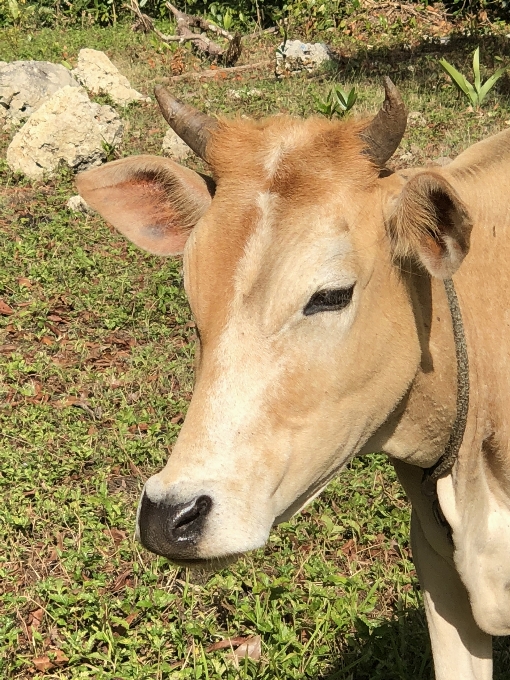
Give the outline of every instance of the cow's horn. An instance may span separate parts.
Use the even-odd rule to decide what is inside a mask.
[[[185,143],[202,159],[207,161],[207,147],[212,131],[217,125],[216,119],[212,117],[202,113],[193,107],[172,96],[164,86],[156,86],[154,92],[162,113],[164,117],[170,126]]]
[[[385,99],[381,109],[361,134],[362,139],[367,143],[367,153],[379,167],[383,167],[399,146],[407,125],[407,110],[398,90],[389,77],[384,77]]]

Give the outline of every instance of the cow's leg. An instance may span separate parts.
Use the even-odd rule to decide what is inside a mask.
[[[479,629],[473,618],[467,592],[456,570],[451,564],[435,551],[426,538],[417,514],[413,510],[411,535],[413,555],[423,594],[432,648],[436,680],[492,680],[492,638]]]

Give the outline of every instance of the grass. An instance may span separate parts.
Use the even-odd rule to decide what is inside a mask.
[[[69,172],[40,184],[12,174],[0,160],[0,297],[14,312],[0,318],[0,492],[0,677],[24,679],[36,677],[104,680],[225,678],[355,680],[421,680],[431,676],[431,659],[419,588],[410,556],[408,535],[409,507],[390,465],[380,454],[355,461],[306,511],[273,532],[266,548],[246,556],[230,568],[214,574],[187,572],[145,552],[132,540],[136,503],[145,477],[162,467],[176,438],[191,394],[194,329],[182,288],[180,258],[159,260],[135,249],[97,217],[69,213],[64,204],[75,191]],[[414,166],[439,156],[453,155],[472,142],[507,126],[510,115],[504,82],[498,84],[484,112],[475,115],[458,100],[436,62],[444,49],[419,40],[403,60],[400,35],[369,48],[350,36],[334,39],[343,56],[342,86],[356,85],[359,95],[356,112],[373,111],[381,98],[380,75],[387,72],[397,81],[415,117],[393,164]],[[115,29],[8,31],[0,49],[0,59],[27,58],[74,61],[81,46],[104,48],[138,89],[149,94],[154,80],[169,74],[176,53],[121,25]],[[279,112],[307,115],[315,110],[315,97],[324,97],[337,75],[329,72],[315,79],[294,78],[276,82],[268,73],[225,82],[178,83],[177,94],[207,110],[229,114],[264,115]],[[154,105],[133,105],[121,113],[130,125],[120,155],[159,152],[165,127]],[[262,636],[261,661],[244,660],[237,669],[226,651],[207,651],[211,643],[240,635]],[[244,57],[254,61],[277,43],[277,38],[253,39]],[[496,656],[496,679],[507,678],[509,647],[501,641]],[[451,59],[461,66],[472,50],[472,39],[453,45]],[[505,42],[491,35],[477,37],[504,55]],[[180,52],[188,69],[198,65],[197,58]],[[0,147],[2,158],[10,136],[1,132]]]

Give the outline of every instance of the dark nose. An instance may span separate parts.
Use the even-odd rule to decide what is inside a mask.
[[[153,502],[145,491],[141,500],[138,522],[140,541],[147,549],[171,559],[182,560],[197,558],[197,547],[203,531],[206,519],[212,507],[212,499],[206,495],[201,495],[187,502],[176,504],[166,503],[165,501]]]

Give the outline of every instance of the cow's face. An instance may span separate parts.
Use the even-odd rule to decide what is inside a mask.
[[[145,547],[182,563],[204,562],[236,555],[264,544],[273,525],[291,516],[318,493],[339,468],[371,442],[408,390],[420,361],[420,346],[406,284],[394,262],[395,248],[413,247],[433,274],[448,275],[465,249],[456,237],[457,199],[440,176],[425,172],[406,183],[396,176],[380,180],[378,171],[363,151],[359,125],[278,117],[259,123],[244,121],[220,124],[208,145],[208,158],[215,174],[215,189],[199,175],[161,158],[132,157],[83,174],[77,183],[85,199],[138,245],[158,254],[176,253],[184,246],[185,285],[199,334],[195,390],[183,428],[166,467],[147,481],[139,508],[138,533]]]

